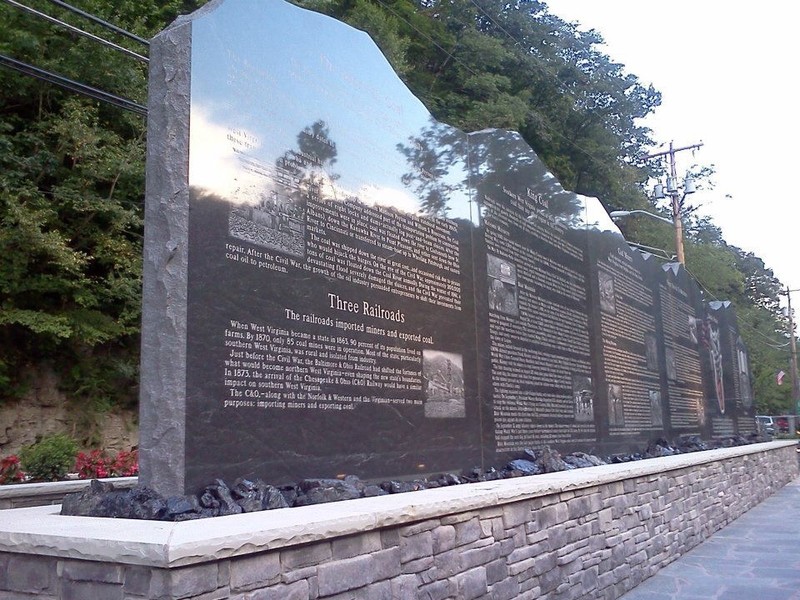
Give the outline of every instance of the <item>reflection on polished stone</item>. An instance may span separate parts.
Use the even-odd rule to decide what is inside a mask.
[[[736,381],[714,375],[718,357],[705,351],[705,331],[735,331],[704,309],[699,292],[682,267],[668,272],[628,246],[598,200],[565,190],[517,131],[485,130],[468,134],[436,121],[405,86],[367,35],[332,19],[277,0],[221,0],[180,21],[153,40],[154,115],[173,116],[186,131],[151,128],[148,168],[170,176],[149,178],[144,320],[173,329],[176,351],[170,352],[157,327],[144,327],[143,422],[147,424],[142,449],[144,479],[166,450],[159,447],[167,432],[177,440],[175,472],[162,478],[171,489],[198,490],[215,478],[262,477],[272,485],[350,473],[364,478],[413,477],[498,463],[524,449],[548,447],[609,452],[658,437],[743,429],[747,411],[713,410],[702,395],[723,385],[745,399],[746,349],[719,336],[721,369],[738,360]],[[160,373],[180,373],[172,387],[163,390]],[[190,39],[190,56],[171,36]],[[186,152],[167,156],[162,148],[185,147]],[[175,170],[185,169],[185,180],[174,183]],[[693,342],[689,324],[702,325]],[[174,116],[189,111],[188,124]]]

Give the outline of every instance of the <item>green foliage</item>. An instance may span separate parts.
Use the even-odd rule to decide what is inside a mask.
[[[0,77],[0,255],[0,402],[25,392],[27,368],[47,361],[61,373],[67,394],[81,407],[96,407],[129,402],[135,369],[127,368],[128,377],[122,381],[108,364],[137,364],[140,305],[145,119],[2,68]],[[146,65],[56,28],[5,5],[0,8],[0,52],[141,103],[146,99]],[[176,13],[178,2],[85,2],[79,6],[147,37],[164,26]],[[71,16],[50,5],[39,7],[69,21]]]
[[[398,74],[403,74],[408,70],[409,66],[406,60],[406,54],[408,46],[408,40],[398,34],[397,19],[374,5],[364,0],[356,0],[350,15],[349,24],[357,28],[371,32],[373,39],[383,52],[387,59]]]
[[[760,258],[732,246],[738,270],[743,276],[744,285],[741,295],[735,299],[740,332],[749,350],[754,393],[759,414],[777,415],[784,414],[794,414],[796,409],[791,396],[791,383],[789,376],[781,387],[777,385],[776,374],[781,370],[790,374],[790,354],[787,319],[783,314],[779,299],[781,285]]]
[[[468,131],[492,127],[519,130],[567,188],[583,194],[596,195],[613,206],[626,207],[642,199],[640,189],[649,176],[638,157],[650,141],[649,130],[635,123],[660,104],[660,94],[625,71],[596,48],[601,39],[596,33],[579,33],[575,27],[548,13],[544,3],[532,0],[509,4],[494,0],[471,1],[403,0],[376,3],[365,0],[305,0],[297,3],[332,15],[369,32],[410,87],[439,120]]]
[[[17,397],[24,391],[26,366],[48,362],[58,369],[69,397],[87,412],[86,427],[91,429],[91,413],[134,399],[138,347],[144,178],[144,118],[0,68],[0,282],[0,399]],[[498,0],[297,0],[297,4],[323,12],[368,31],[405,82],[439,120],[468,131],[492,127],[518,130],[568,190],[599,198],[607,208],[659,210],[642,191],[660,167],[644,161],[652,133],[639,122],[660,104],[660,92],[644,84],[598,49],[602,39],[596,31],[584,32],[549,13],[543,1],[527,0],[511,3]],[[789,386],[775,387],[774,373],[787,367],[786,326],[778,305],[779,283],[758,258],[726,243],[719,229],[687,207],[687,265],[710,297],[734,301],[743,337],[750,351],[756,396],[761,411],[787,405]],[[4,4],[0,6],[0,52],[143,104],[146,100],[146,67],[128,57],[69,34]],[[78,6],[148,39],[175,18],[204,4],[204,0],[80,0]],[[669,227],[644,219],[631,219],[622,226],[629,239],[674,253],[674,243]],[[69,21],[72,15],[44,0],[31,0],[31,5]],[[80,25],[106,37],[109,33],[83,21]],[[696,174],[708,178],[714,169],[701,166]],[[138,52],[144,50],[126,39],[118,40]],[[432,199],[444,190],[428,190]]]
[[[57,434],[43,438],[35,444],[25,447],[20,453],[20,460],[22,468],[28,476],[37,481],[56,481],[64,478],[74,464],[77,451],[77,443],[66,435]]]

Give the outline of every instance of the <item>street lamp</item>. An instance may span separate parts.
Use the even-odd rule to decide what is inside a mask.
[[[671,225],[674,224],[672,220],[647,211],[641,210],[635,209],[637,210],[623,211],[613,211],[608,214],[612,219],[623,218],[629,216],[633,214],[641,214],[646,215],[650,217],[667,223]]]
[[[676,228],[675,234],[676,252],[677,259],[681,264],[685,264],[682,227],[680,224],[680,216],[676,217],[674,221],[665,217],[639,209],[627,211],[613,211],[608,214],[613,219],[622,218],[637,214],[641,214],[666,223],[672,225]]]

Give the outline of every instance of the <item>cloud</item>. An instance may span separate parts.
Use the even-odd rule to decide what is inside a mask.
[[[191,113],[189,163],[189,184],[235,203],[255,203],[270,186],[270,169],[244,154],[258,150],[260,143],[257,136],[244,128],[215,123],[210,118],[207,110],[193,105]]]
[[[362,185],[358,191],[357,195],[359,199],[367,205],[389,207],[394,208],[404,213],[419,214],[420,210],[417,200],[405,191],[372,185]]]

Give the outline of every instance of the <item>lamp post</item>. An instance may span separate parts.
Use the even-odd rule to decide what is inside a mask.
[[[674,226],[676,227],[675,235],[676,255],[677,259],[680,263],[685,265],[682,227],[678,228],[673,220],[647,211],[636,209],[637,210],[613,211],[608,214],[613,219],[623,218],[632,215],[641,214]],[[680,223],[679,218],[677,223]]]

